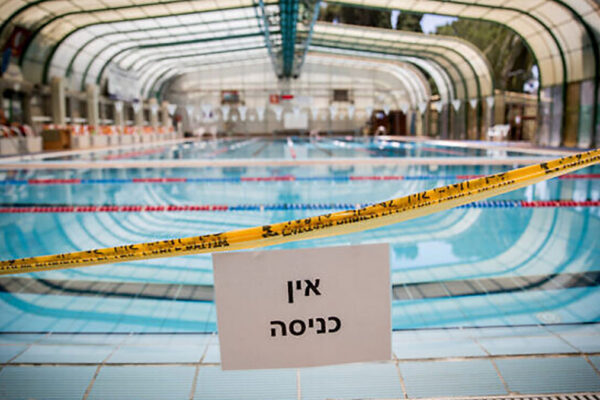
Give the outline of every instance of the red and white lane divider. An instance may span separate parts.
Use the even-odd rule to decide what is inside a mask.
[[[297,156],[296,153],[292,139],[288,135],[287,140],[287,144],[291,157],[295,160]]]
[[[117,154],[108,155],[103,158],[106,160],[116,160],[133,158],[148,155],[156,154],[161,153],[166,151],[168,149],[165,147],[161,147],[156,149],[151,149],[139,151],[135,151]]]
[[[194,177],[190,178],[182,177],[131,178],[106,178],[92,179],[70,178],[65,179],[61,178],[43,179],[12,179],[0,180],[0,185],[66,185],[89,184],[117,184],[140,183],[215,183],[256,182],[329,181],[386,181],[409,180],[465,180],[478,178],[484,175],[357,175],[335,176],[309,176],[281,175],[276,176],[222,177]],[[563,180],[591,180],[600,179],[600,174],[570,174],[556,178]]]
[[[366,204],[334,203],[301,203],[297,204],[289,203],[280,203],[278,204],[257,204],[235,205],[212,204],[198,205],[30,205],[20,204],[0,206],[0,213],[86,213],[109,212],[133,212],[137,213],[146,212],[214,212],[237,211],[271,211],[294,210],[339,210],[360,208]],[[600,207],[600,200],[587,200],[583,201],[561,200],[539,201],[497,200],[476,202],[461,206],[460,208],[559,208],[582,207]]]

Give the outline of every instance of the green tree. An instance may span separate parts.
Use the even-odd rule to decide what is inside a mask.
[[[532,55],[519,36],[503,26],[489,22],[459,19],[451,24],[437,28],[436,34],[460,37],[470,42],[480,49],[489,61],[493,70],[494,78],[498,89],[508,90],[521,92],[525,81],[530,78],[530,72],[534,62]]]
[[[331,22],[335,21],[340,23],[391,29],[392,27],[391,20],[392,12],[388,10],[382,10],[339,5],[328,4],[320,9],[319,20]],[[422,32],[420,24],[421,19],[420,15],[405,13],[400,13],[397,17],[397,30],[403,30],[417,32]]]
[[[411,13],[401,13],[397,19],[397,25],[396,29],[406,31],[417,32],[421,33],[422,29],[420,23],[421,23],[422,15],[415,14]]]
[[[347,6],[328,4],[320,9],[319,20],[323,21],[334,22],[364,26],[386,28],[391,28],[390,15],[390,11],[351,7]]]

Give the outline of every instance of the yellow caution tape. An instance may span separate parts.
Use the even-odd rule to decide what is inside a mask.
[[[166,257],[254,248],[301,240],[345,234],[381,227],[484,199],[511,191],[583,168],[600,162],[600,149],[586,152],[527,167],[429,190],[358,209],[339,212],[274,224],[214,234],[92,250],[4,261],[0,261],[0,275],[32,272]]]

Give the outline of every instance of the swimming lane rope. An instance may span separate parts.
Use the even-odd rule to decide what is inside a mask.
[[[421,192],[360,208],[268,225],[213,234],[83,251],[3,261],[0,262],[0,275],[13,274],[114,263],[137,260],[263,247],[294,241],[352,233],[389,225],[481,200],[511,191],[583,168],[600,162],[600,148],[590,151],[493,175],[465,181]]]

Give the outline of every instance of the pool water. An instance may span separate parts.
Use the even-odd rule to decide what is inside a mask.
[[[464,146],[449,142],[407,142],[382,138],[329,137],[324,136],[315,138],[299,137],[275,138],[267,140],[257,138],[245,139],[227,139],[216,141],[189,141],[135,150],[128,149],[88,152],[78,155],[64,155],[47,157],[48,160],[149,160],[163,159],[190,160],[201,158],[216,159],[296,159],[301,160],[314,159],[367,158],[420,157],[445,158],[468,157],[517,157],[529,154],[525,149],[501,149],[488,146],[478,149],[476,145]]]
[[[406,329],[577,324],[600,321],[600,206],[600,169],[596,165],[563,179],[555,179],[510,193],[472,207],[454,209],[383,228],[342,236],[284,244],[268,248],[301,248],[389,242],[393,290],[392,321],[394,330]],[[0,252],[2,260],[212,233],[295,219],[398,197],[458,181],[474,175],[490,174],[511,168],[499,166],[439,166],[306,165],[300,166],[187,168],[157,169],[152,167],[111,169],[0,170]],[[0,332],[145,333],[216,332],[216,315],[212,295],[212,264],[210,255],[189,256],[26,274],[0,278]],[[146,159],[219,157],[240,158],[287,158],[295,151],[295,158],[348,157],[487,157],[487,150],[442,146],[424,143],[385,142],[326,138],[314,141],[294,137],[292,147],[287,140],[232,140],[214,143],[200,142],[153,148],[154,154],[109,153]],[[70,158],[104,159],[107,153],[93,153]],[[556,200],[573,203],[545,203]],[[168,211],[169,206],[182,211]]]

